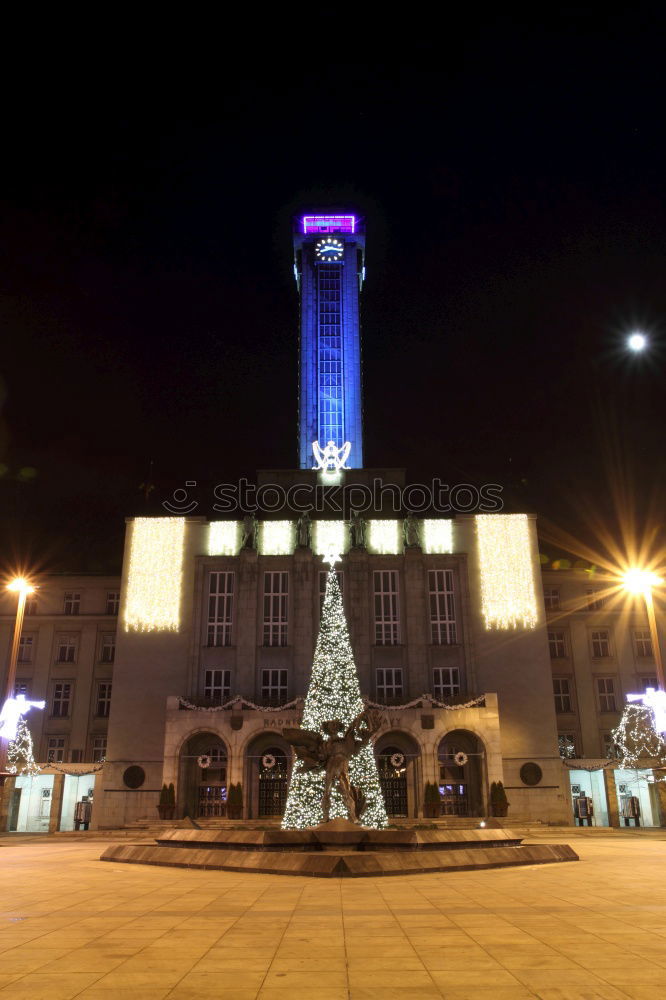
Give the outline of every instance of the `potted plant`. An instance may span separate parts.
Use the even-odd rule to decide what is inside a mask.
[[[498,782],[492,782],[490,790],[490,798],[491,812],[494,817],[506,817],[508,813],[509,804],[502,781]]]
[[[426,782],[424,792],[424,816],[428,818],[438,818],[440,814],[440,797],[438,785],[436,783]]]
[[[161,790],[158,806],[157,807],[160,820],[173,820],[175,812],[175,788],[172,782],[168,786],[164,783]]]
[[[230,784],[228,793],[227,804],[227,814],[230,819],[238,819],[242,818],[243,802],[242,785],[239,781],[238,785]]]

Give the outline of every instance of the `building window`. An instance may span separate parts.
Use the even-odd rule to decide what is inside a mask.
[[[387,703],[402,698],[403,694],[403,673],[402,668],[377,668],[376,673],[376,693],[378,700]]]
[[[457,640],[452,570],[428,570],[431,641],[434,644],[455,644]]]
[[[100,763],[106,758],[107,743],[107,739],[106,735],[102,735],[98,736],[94,736],[92,740],[92,761],[95,763]]]
[[[613,733],[602,733],[602,745],[604,758],[613,759],[617,759],[621,754],[620,749],[613,739]]]
[[[77,641],[75,636],[67,635],[58,635],[56,642],[56,662],[60,662],[71,663],[75,662],[76,655]]]
[[[616,712],[616,706],[614,678],[608,677],[596,679],[599,702],[599,708],[601,712]]]
[[[60,737],[47,737],[47,763],[60,763],[64,762],[65,756],[65,737],[58,736]]]
[[[560,756],[564,759],[579,758],[576,735],[570,732],[565,733],[558,733],[558,743]]]
[[[102,663],[113,663],[115,658],[115,644],[116,638],[115,633],[106,633],[102,635],[101,641],[100,658]]]
[[[565,633],[560,630],[548,630],[548,640],[550,656],[553,659],[565,658],[566,654]]]
[[[571,697],[570,684],[568,678],[553,678],[553,686],[555,705],[555,709],[557,713],[572,713],[572,701]]]
[[[29,597],[26,599],[24,615],[31,616],[37,614],[37,599],[33,597]]]
[[[207,669],[204,675],[204,697],[219,704],[230,699],[231,670]]]
[[[560,589],[557,587],[544,587],[544,604],[547,611],[560,610]]]
[[[16,678],[14,686],[14,695],[15,697],[20,694],[27,696],[29,693],[29,682],[24,679],[20,679]]]
[[[64,614],[69,615],[78,615],[80,612],[80,593],[76,592],[65,592],[64,597]]]
[[[601,597],[599,592],[593,589],[586,589],[587,609],[591,611],[596,611],[601,610],[604,606],[604,599]]]
[[[328,575],[328,571],[319,571],[319,599],[320,613],[323,606],[326,588],[326,583]],[[344,575],[342,570],[336,570],[336,575],[341,594],[342,596],[344,593]]]
[[[229,571],[210,572],[209,581],[208,622],[208,646],[230,646],[232,634],[233,605],[235,574]]]
[[[634,631],[634,637],[636,656],[641,657],[653,657],[653,652],[651,635],[649,629],[639,629]]]
[[[265,646],[286,646],[288,634],[288,573],[283,571],[264,573],[263,636],[263,642]]]
[[[649,676],[642,676],[640,679],[640,686],[645,693],[649,687],[655,690],[658,688],[658,684],[656,675],[651,675]]]
[[[33,645],[34,637],[30,635],[22,635],[19,640],[18,661],[20,663],[32,663]]]
[[[595,630],[591,632],[592,657],[596,658],[605,658],[610,657],[610,634],[608,630],[603,629],[601,630]]]
[[[118,615],[119,611],[120,596],[120,592],[107,592],[106,601],[106,615]]]
[[[379,645],[398,645],[400,638],[398,579],[398,572],[393,570],[374,571],[375,642]]]
[[[454,667],[438,667],[433,669],[433,692],[436,698],[441,699],[455,696],[460,693],[460,684],[459,669]]]
[[[261,674],[261,683],[262,699],[265,703],[272,704],[279,704],[285,701],[288,695],[288,673],[287,669],[277,668],[279,669],[270,668],[272,669],[262,669]]]
[[[108,681],[98,683],[97,688],[96,710],[95,715],[98,717],[108,717],[110,710],[112,687],[112,683]]]
[[[68,682],[59,682],[54,684],[53,694],[52,709],[51,713],[53,717],[68,717],[70,713],[71,695],[72,685]]]

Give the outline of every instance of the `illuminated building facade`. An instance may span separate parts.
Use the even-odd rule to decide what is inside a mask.
[[[300,295],[299,383],[299,468],[310,469],[314,466],[313,443],[323,449],[331,442],[340,450],[349,442],[348,468],[361,468],[363,464],[360,327],[360,297],[365,271],[365,239],[362,222],[355,214],[320,214],[303,215],[296,222],[294,236],[294,271]]]

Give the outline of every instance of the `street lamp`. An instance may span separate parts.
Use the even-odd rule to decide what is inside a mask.
[[[17,663],[27,596],[35,591],[35,587],[22,577],[16,577],[7,586],[7,590],[18,593],[17,609],[6,684],[5,701],[14,698]],[[0,774],[4,772],[6,767],[8,742],[6,739],[0,738]]]
[[[626,590],[635,595],[642,595],[645,602],[656,668],[658,688],[662,691],[666,690],[657,626],[652,593],[652,588],[663,583],[663,579],[654,573],[637,568],[633,568],[624,573],[623,583]]]

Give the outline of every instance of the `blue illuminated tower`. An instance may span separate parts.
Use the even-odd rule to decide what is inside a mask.
[[[323,448],[332,440],[339,449],[349,442],[351,447],[346,465],[350,468],[361,468],[363,463],[360,334],[360,293],[364,276],[365,238],[360,220],[354,214],[307,214],[297,220],[294,236],[294,270],[300,294],[299,396],[299,468],[313,468],[313,441]]]

